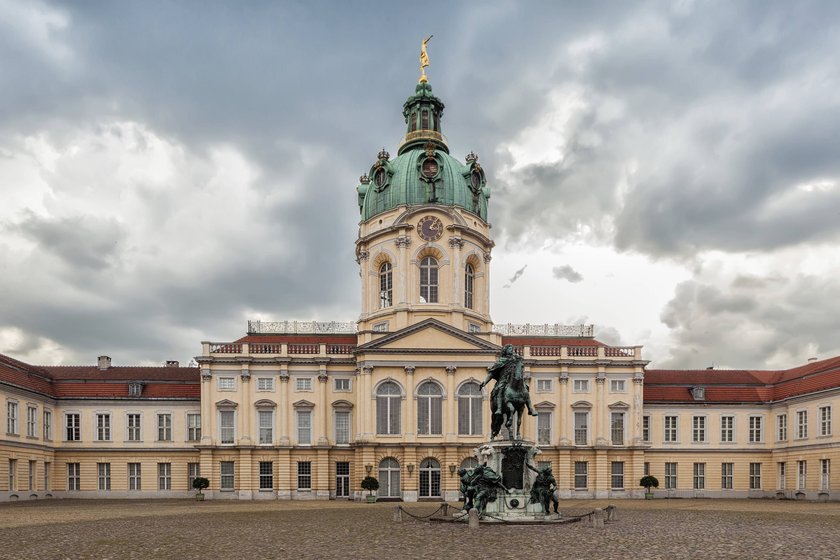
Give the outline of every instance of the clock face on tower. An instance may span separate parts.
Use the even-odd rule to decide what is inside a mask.
[[[444,227],[440,219],[434,216],[425,216],[417,223],[417,231],[419,236],[426,241],[436,241],[442,236]]]

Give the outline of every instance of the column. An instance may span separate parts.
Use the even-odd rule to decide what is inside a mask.
[[[643,405],[643,389],[644,373],[641,367],[637,367],[634,374],[632,391],[631,416],[628,420],[630,427],[629,441],[634,445],[642,445],[642,427]]]
[[[398,266],[395,267],[396,276],[394,286],[396,290],[395,301],[404,306],[409,302],[410,296],[408,288],[409,268],[410,265],[407,250],[411,243],[410,238],[405,235],[401,235],[395,241],[399,253],[398,257],[399,261]]]
[[[361,289],[361,293],[362,311],[363,315],[367,315],[371,309],[376,309],[370,307],[368,300],[368,265],[369,251],[359,251],[356,260],[360,267]]]
[[[463,245],[463,241],[461,237],[457,235],[449,238],[450,252],[452,266],[451,283],[452,287],[450,299],[450,303],[463,306],[463,290],[461,286],[461,281],[464,274],[462,270],[461,255],[461,249]]]
[[[457,369],[453,364],[445,367],[446,373],[446,390],[447,394],[446,405],[446,413],[444,425],[445,441],[450,442],[457,441],[457,417],[456,413],[455,376]]]
[[[319,384],[318,395],[318,402],[316,406],[317,428],[315,432],[318,434],[317,444],[320,446],[329,446],[328,427],[328,411],[330,407],[327,401],[327,387],[328,377],[326,371],[326,364],[321,364],[318,379]]]
[[[290,446],[289,421],[289,417],[291,413],[291,407],[289,401],[289,391],[288,387],[289,383],[288,364],[282,363],[280,367],[278,400],[279,400],[277,412],[279,436],[278,441],[280,446]]]
[[[214,423],[215,414],[214,413],[214,405],[212,401],[212,375],[209,365],[201,365],[201,400],[200,404],[201,408],[200,412],[201,432],[201,445],[212,445],[212,437],[215,428]]]
[[[252,417],[254,413],[252,406],[252,399],[250,381],[250,373],[248,363],[242,363],[240,372],[241,384],[242,406],[240,411],[239,426],[241,425],[239,441],[239,445],[252,445],[253,441],[252,435],[252,425],[253,421]]]
[[[359,402],[362,412],[362,416],[358,422],[359,428],[358,440],[363,442],[372,441],[375,430],[373,409],[372,384],[372,380],[373,366],[363,366],[361,369],[361,388],[359,398]]]
[[[606,412],[605,401],[605,390],[606,374],[604,366],[599,365],[596,380],[596,387],[595,402],[593,403],[594,427],[594,442],[596,446],[603,445],[607,445],[609,440],[606,437],[605,422],[604,420]]]
[[[414,408],[415,402],[414,396],[415,388],[415,382],[414,378],[415,366],[404,366],[405,374],[405,388],[407,395],[405,402],[406,415],[410,423],[404,426],[404,434],[406,442],[414,442],[416,438],[415,428],[417,423],[412,421],[415,417],[415,412]]]

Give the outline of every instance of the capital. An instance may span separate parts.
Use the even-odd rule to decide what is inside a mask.
[[[405,248],[409,247],[411,243],[411,239],[407,236],[404,235],[400,236],[395,239],[395,243],[398,248]]]
[[[201,379],[204,381],[210,381],[212,377],[211,371],[209,367],[205,367],[201,368]]]
[[[372,366],[363,366],[362,369],[363,374],[367,375],[371,375],[373,373],[374,367]]]
[[[489,263],[491,261],[492,257],[490,253],[489,252],[485,252],[487,253],[484,253],[483,258],[485,263]]]
[[[453,375],[456,373],[457,369],[457,367],[455,366],[449,365],[451,366],[446,366],[445,369],[448,375]]]
[[[413,374],[415,371],[415,366],[405,366],[404,369],[406,374],[409,375],[413,375]]]
[[[450,237],[449,242],[450,247],[457,248],[455,247],[460,248],[462,247],[464,243],[461,237],[457,236],[452,236],[454,237]]]

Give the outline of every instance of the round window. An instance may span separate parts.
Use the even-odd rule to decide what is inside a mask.
[[[437,175],[439,170],[439,166],[437,161],[433,158],[427,158],[422,165],[422,172],[423,176],[427,178],[431,178]]]

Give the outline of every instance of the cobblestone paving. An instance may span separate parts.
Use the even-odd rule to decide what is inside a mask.
[[[543,559],[650,558],[687,559],[716,558],[748,559],[779,558],[840,558],[840,504],[785,502],[766,500],[685,500],[615,501],[619,520],[599,530],[580,523],[540,527],[485,525],[471,531],[464,525],[419,522],[405,516],[402,524],[391,520],[396,503],[374,504],[339,502],[238,502],[175,500],[90,501],[86,500],[60,500],[45,502],[26,502],[0,505],[0,558],[191,559],[242,558],[358,558],[362,559],[415,558],[536,558]],[[607,502],[565,501],[560,504],[565,515],[583,514]],[[401,504],[411,513],[430,514],[438,504]],[[494,553],[493,544],[503,547]]]

